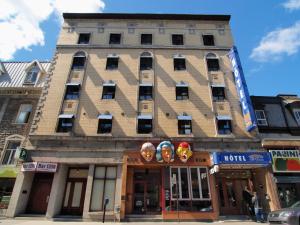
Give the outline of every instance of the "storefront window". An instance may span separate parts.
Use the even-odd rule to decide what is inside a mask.
[[[0,179],[0,209],[7,209],[11,196],[13,189],[15,181],[15,179],[11,178],[3,178],[5,179]]]
[[[170,201],[168,195],[166,195],[166,210],[177,210],[177,195],[178,197],[178,209],[186,211],[211,211],[212,209],[210,198],[210,194],[208,176],[206,168],[198,167],[170,167],[170,175],[169,179],[171,192],[171,199]],[[165,187],[169,187],[168,183]]]
[[[109,202],[106,208],[106,210],[112,211],[114,208],[114,203],[115,191],[117,172],[117,168],[115,167],[96,167],[95,169],[94,176],[92,193],[90,206],[90,210],[93,211],[102,211],[105,198],[109,198]]]
[[[298,201],[300,201],[300,183],[280,183],[278,184],[277,185],[278,189],[278,193],[280,202],[282,208],[286,208],[289,207]]]

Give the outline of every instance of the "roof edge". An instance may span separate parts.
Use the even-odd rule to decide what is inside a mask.
[[[136,13],[63,13],[63,18],[66,19],[137,19],[170,20],[202,20],[223,21],[229,21],[231,17],[230,15],[204,14],[166,14]]]

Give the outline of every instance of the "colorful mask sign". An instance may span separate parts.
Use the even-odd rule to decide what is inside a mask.
[[[157,147],[156,158],[158,162],[167,162],[167,163],[175,161],[174,160],[174,145],[169,141],[162,141]]]
[[[276,172],[300,172],[300,150],[270,150],[273,162],[273,171]]]
[[[145,160],[145,161],[150,162],[153,158],[155,154],[155,147],[152,143],[148,142],[147,142],[143,144],[141,148],[140,152],[142,156]]]
[[[192,156],[192,152],[190,146],[187,142],[181,142],[178,147],[176,152],[179,158],[182,162],[186,163],[191,156]]]

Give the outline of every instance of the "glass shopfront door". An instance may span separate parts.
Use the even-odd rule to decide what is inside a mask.
[[[137,214],[160,214],[161,212],[160,199],[160,186],[161,188],[160,179],[160,170],[156,170],[147,169],[143,170],[139,170],[135,171],[134,176],[134,185],[133,208],[133,212]]]

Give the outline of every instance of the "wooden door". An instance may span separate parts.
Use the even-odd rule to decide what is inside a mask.
[[[38,214],[44,214],[46,213],[52,185],[53,175],[52,173],[36,173],[34,177],[29,200],[27,207],[27,213]]]
[[[66,185],[64,198],[62,212],[63,214],[72,215],[82,215],[83,211],[83,207],[85,195],[86,185],[86,179],[78,178],[69,178]]]

